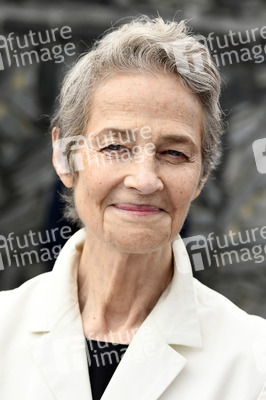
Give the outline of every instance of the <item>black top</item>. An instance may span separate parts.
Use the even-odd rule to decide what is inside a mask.
[[[122,357],[129,346],[126,344],[118,344],[114,343],[97,341],[97,340],[86,339],[88,352],[87,352],[89,371],[91,386],[93,400],[99,400],[103,394]]]

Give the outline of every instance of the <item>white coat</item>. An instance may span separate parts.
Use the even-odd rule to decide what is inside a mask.
[[[266,321],[259,317],[248,315],[221,295],[203,285],[192,277],[189,259],[183,241],[179,239],[173,242],[175,267],[173,279],[135,335],[103,395],[101,400],[256,400],[266,378],[265,368],[260,358],[260,344],[266,341]],[[0,292],[0,400],[92,400],[87,356],[77,293],[77,272],[81,246],[85,238],[85,232],[83,228],[70,238],[62,250],[52,271],[35,277],[14,290]]]

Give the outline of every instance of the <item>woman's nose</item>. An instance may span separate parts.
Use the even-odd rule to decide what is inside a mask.
[[[151,194],[157,191],[161,191],[163,188],[163,182],[159,177],[156,171],[155,166],[155,161],[150,158],[145,159],[139,163],[132,163],[130,167],[130,172],[126,176],[124,180],[124,185],[128,188],[133,188],[137,190],[143,194]]]

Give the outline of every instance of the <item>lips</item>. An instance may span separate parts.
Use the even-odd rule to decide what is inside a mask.
[[[116,203],[118,204],[113,204],[114,207],[120,211],[128,213],[134,215],[142,216],[149,215],[153,215],[162,212],[162,209],[159,208],[151,205],[146,205],[127,203]]]

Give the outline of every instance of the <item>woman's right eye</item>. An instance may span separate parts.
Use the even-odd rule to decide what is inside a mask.
[[[114,151],[121,151],[125,150],[125,147],[119,144],[111,144],[108,146],[103,148],[102,150],[103,152]]]

